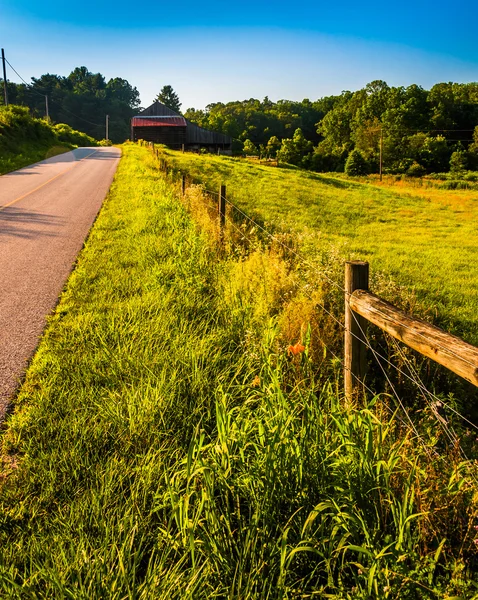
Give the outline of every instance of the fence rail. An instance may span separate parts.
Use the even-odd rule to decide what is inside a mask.
[[[348,261],[346,265],[345,305],[345,363],[344,372],[346,397],[350,400],[365,376],[366,366],[366,337],[367,321],[372,323],[408,346],[452,371],[478,387],[478,348],[451,334],[418,318],[408,314],[368,291],[369,264],[361,261]]]

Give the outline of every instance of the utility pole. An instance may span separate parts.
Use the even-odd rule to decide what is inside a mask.
[[[5,106],[9,105],[8,104],[8,98],[7,83],[6,70],[5,55],[4,50],[2,47],[1,51],[3,67],[4,90],[4,94]]]
[[[106,115],[106,138],[105,138],[108,142],[109,138],[109,115]]]
[[[45,99],[46,113],[46,118],[49,123],[49,108],[48,99],[48,95],[45,95]]]
[[[380,132],[380,165],[379,169],[380,177],[380,182],[382,182],[382,176],[383,156],[383,130],[381,127]]]

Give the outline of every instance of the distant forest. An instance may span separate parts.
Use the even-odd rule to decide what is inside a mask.
[[[189,109],[184,112],[185,117],[200,126],[233,136],[235,152],[277,158],[282,162],[317,171],[346,171],[356,174],[378,172],[381,145],[384,172],[414,175],[453,171],[478,170],[478,83],[438,83],[428,91],[417,85],[406,87],[391,87],[381,80],[370,83],[356,92],[344,91],[340,95],[324,97],[315,101],[305,99],[300,102],[285,100],[273,102],[269,98],[210,104],[203,110]],[[98,139],[105,138],[105,114],[110,115],[110,140],[120,143],[130,136],[130,116],[138,112],[140,103],[138,90],[124,79],[116,78],[106,81],[103,75],[91,73],[86,67],[77,67],[66,77],[48,74],[32,80],[32,85],[8,83],[9,101],[13,103],[28,106],[36,116],[45,116],[45,94],[49,99],[49,112],[53,122],[63,122]],[[179,100],[170,86],[166,86],[174,97]]]
[[[202,126],[231,135],[242,143],[245,153],[277,156],[284,162],[319,171],[343,171],[350,162],[354,164],[354,174],[378,172],[381,137],[382,141],[384,172],[420,175],[427,173],[478,169],[478,83],[438,83],[429,92],[416,84],[406,87],[389,87],[385,81],[373,81],[357,92],[344,91],[341,95],[324,97],[316,101],[305,99],[301,102],[282,100],[275,103],[266,98],[262,101],[253,99],[237,102],[211,104],[204,110],[189,109],[184,113],[186,118]]]

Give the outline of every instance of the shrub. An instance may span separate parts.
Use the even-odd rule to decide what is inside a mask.
[[[422,165],[417,162],[413,162],[411,166],[407,169],[407,175],[411,177],[422,177],[426,174],[426,170]]]
[[[96,140],[86,134],[73,129],[69,125],[61,123],[54,126],[53,128],[57,136],[60,141],[79,146],[96,146],[97,144]]]
[[[362,153],[358,150],[354,149],[349,155],[345,164],[345,174],[353,176],[364,175],[368,173],[368,167],[367,162]]]
[[[468,166],[468,161],[467,152],[459,150],[452,153],[450,160],[450,171],[453,173],[459,173],[467,170]]]

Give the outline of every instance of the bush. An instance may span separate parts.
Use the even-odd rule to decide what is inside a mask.
[[[460,173],[468,169],[468,161],[467,152],[459,150],[452,153],[450,160],[450,172],[455,173]]]
[[[48,121],[32,117],[28,108],[14,105],[0,106],[0,174],[6,173],[55,155],[61,151],[65,151],[75,146],[96,146],[97,142],[91,137],[81,132],[74,130],[66,124],[51,125]]]
[[[73,145],[80,146],[96,146],[97,144],[96,140],[86,134],[73,129],[67,124],[60,123],[54,126],[53,128],[59,140]]]
[[[426,173],[426,169],[421,165],[417,162],[413,162],[411,166],[407,169],[407,175],[411,177],[423,177]]]
[[[368,166],[367,162],[362,153],[359,150],[355,149],[348,156],[345,166],[345,174],[353,176],[364,175],[368,173]]]
[[[478,187],[476,184],[465,181],[457,180],[449,180],[438,185],[439,189],[456,190],[473,190],[478,189]]]

